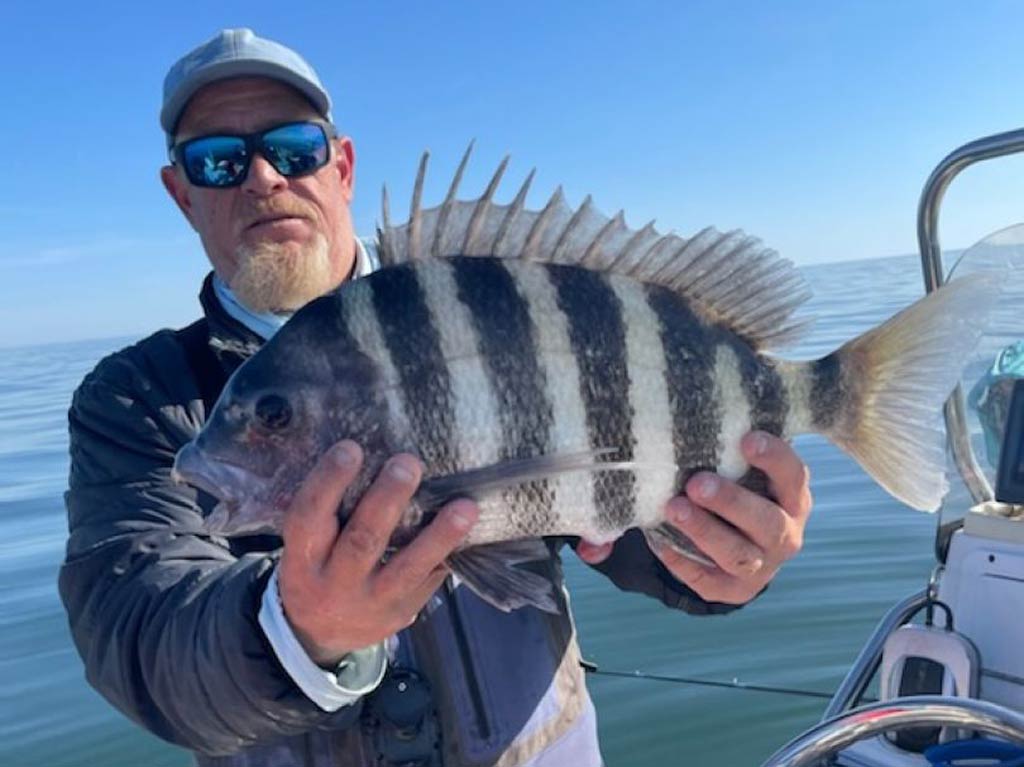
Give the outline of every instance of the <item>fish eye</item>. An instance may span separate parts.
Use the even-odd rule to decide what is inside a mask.
[[[292,408],[285,398],[277,394],[269,394],[261,397],[257,400],[254,410],[257,421],[264,427],[271,430],[277,430],[286,427],[292,418]]]

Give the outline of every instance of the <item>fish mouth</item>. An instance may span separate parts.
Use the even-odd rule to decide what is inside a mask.
[[[267,479],[243,467],[209,457],[194,442],[190,442],[177,452],[171,474],[173,481],[192,485],[214,496],[219,502],[212,512],[204,521],[204,526],[210,533],[233,534],[254,530],[265,525],[256,521],[267,517],[263,504],[257,499],[268,484]]]
[[[209,493],[221,501],[232,502],[247,495],[243,488],[251,488],[254,481],[259,483],[262,479],[247,469],[219,460],[209,458],[193,441],[179,450],[175,458],[171,474],[173,480],[193,485]]]

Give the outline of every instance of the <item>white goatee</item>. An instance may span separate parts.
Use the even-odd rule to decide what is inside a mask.
[[[293,243],[261,242],[254,245],[240,245],[237,251],[238,267],[229,284],[238,299],[254,312],[291,312],[333,289],[337,282],[330,258],[327,238],[318,231],[313,242],[298,247]]]

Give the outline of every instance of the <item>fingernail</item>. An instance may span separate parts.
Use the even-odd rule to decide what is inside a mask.
[[[681,498],[675,498],[672,503],[669,510],[669,514],[671,521],[680,524],[685,524],[692,517],[693,509],[692,505],[686,500]]]
[[[763,559],[759,558],[738,563],[740,569],[749,574],[754,574],[760,571],[764,564]]]
[[[714,475],[705,475],[697,480],[695,490],[698,497],[702,499],[710,499],[716,494],[719,488],[720,484],[718,477]]]
[[[346,468],[350,467],[356,464],[358,460],[358,450],[354,443],[347,441],[339,444],[334,447],[332,455],[333,460],[339,467]]]
[[[478,517],[478,513],[474,508],[461,504],[450,507],[449,516],[452,523],[457,529],[464,531],[469,530],[474,524]]]
[[[768,443],[767,436],[761,432],[752,432],[748,442],[754,455],[763,455],[767,449]]]
[[[415,475],[413,471],[407,466],[405,461],[401,459],[391,459],[387,468],[389,475],[394,479],[404,483],[409,483],[414,481]]]

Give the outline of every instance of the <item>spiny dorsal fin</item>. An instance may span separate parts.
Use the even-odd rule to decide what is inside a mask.
[[[723,324],[760,349],[776,348],[796,340],[809,323],[792,318],[796,309],[810,297],[810,290],[793,264],[742,231],[721,232],[709,226],[688,239],[673,233],[658,234],[653,221],[636,230],[627,226],[622,211],[610,218],[595,208],[589,195],[575,211],[566,202],[560,186],[541,210],[527,210],[524,203],[535,172],[531,171],[512,203],[503,206],[492,200],[510,158],[505,157],[482,195],[474,200],[457,200],[456,194],[473,147],[471,142],[460,163],[444,202],[426,210],[420,205],[429,152],[422,156],[414,187],[409,222],[398,226],[391,224],[385,190],[383,224],[378,230],[381,265],[390,266],[416,260],[460,255],[509,258],[578,265],[588,269],[627,276],[648,283],[662,285],[686,297],[694,309],[708,321]]]

